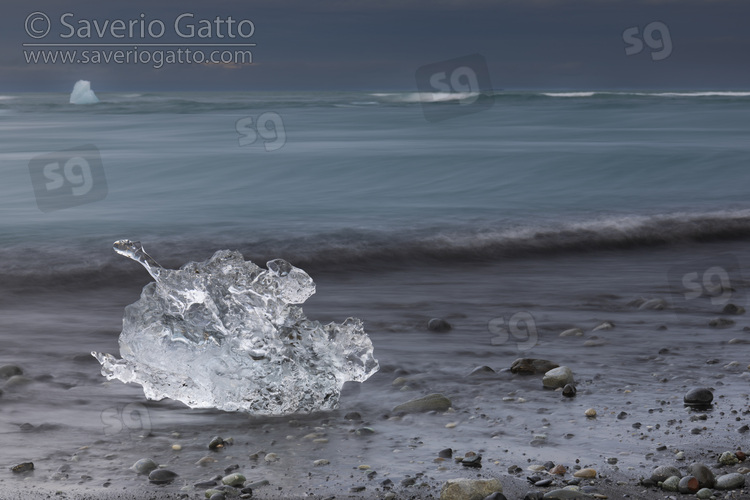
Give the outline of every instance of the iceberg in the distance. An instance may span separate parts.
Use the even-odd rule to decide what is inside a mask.
[[[120,240],[113,246],[117,252],[141,263],[156,280],[144,287],[140,300],[126,307],[119,343],[122,360],[108,354],[92,352],[102,365],[102,374],[108,378],[141,384],[147,398],[157,400],[168,398],[181,401],[192,408],[216,408],[228,411],[245,411],[256,414],[281,414],[336,409],[343,383],[349,381],[363,382],[378,370],[371,342],[358,319],[349,318],[341,324],[324,324],[306,319],[300,305],[315,292],[315,285],[308,274],[281,259],[269,261],[266,270],[243,258],[239,251],[219,250],[208,261],[187,263],[178,270],[164,269],[146,253],[139,242]]]
[[[90,87],[90,82],[85,80],[78,80],[75,84],[70,96],[70,104],[94,104],[99,102],[98,98]]]

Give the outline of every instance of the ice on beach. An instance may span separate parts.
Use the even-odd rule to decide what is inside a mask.
[[[90,82],[85,80],[80,80],[75,83],[73,90],[70,95],[70,104],[94,104],[99,102],[98,98],[90,87]]]
[[[343,383],[349,381],[363,382],[379,369],[373,354],[373,346],[359,319],[349,318],[342,323],[323,324],[306,318],[300,305],[315,292],[315,284],[306,272],[281,259],[269,261],[266,270],[247,260],[237,251],[219,250],[206,262],[189,262],[178,270],[164,269],[146,253],[139,242],[121,240],[114,243],[115,251],[142,264],[155,280],[144,287],[140,300],[126,307],[119,343],[122,360],[108,354],[92,352],[102,365],[102,374],[108,378],[141,384],[148,399],[158,400],[168,398],[180,401],[192,408],[215,408],[228,411],[244,411],[256,414],[282,414],[336,409]]]

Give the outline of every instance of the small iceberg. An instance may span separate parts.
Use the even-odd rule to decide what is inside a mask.
[[[101,372],[107,379],[142,385],[146,398],[153,400],[168,398],[182,402],[192,408],[215,408],[226,411],[241,411],[261,415],[279,415],[337,409],[342,387],[346,381],[362,382],[376,372],[380,366],[373,356],[373,345],[360,320],[350,317],[342,323],[321,324],[306,317],[300,305],[316,292],[315,283],[306,272],[281,259],[269,261],[266,270],[249,261],[236,251],[220,250],[206,262],[190,262],[176,270],[163,268],[146,253],[139,242],[121,240],[114,243],[115,251],[142,264],[155,280],[144,287],[140,300],[126,307],[119,341],[121,360],[109,354],[91,352],[102,365]]]
[[[90,82],[85,80],[78,80],[75,84],[70,96],[70,104],[94,104],[99,102],[98,98],[90,87]]]

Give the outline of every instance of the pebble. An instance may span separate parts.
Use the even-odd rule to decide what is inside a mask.
[[[548,478],[547,479],[543,479],[535,482],[533,486],[540,487],[546,487],[552,484],[554,479]]]
[[[413,486],[416,482],[416,478],[412,477],[407,477],[400,481],[400,485],[404,487],[408,487]]]
[[[720,464],[725,465],[733,465],[739,463],[739,460],[733,452],[729,451],[724,451],[720,456],[718,460]]]
[[[696,493],[700,488],[698,480],[693,476],[688,475],[679,480],[678,487],[678,491],[683,494]]]
[[[584,335],[584,333],[582,329],[578,328],[571,328],[560,333],[559,336],[562,337],[579,337]]]
[[[680,478],[677,474],[669,477],[662,482],[662,488],[664,491],[677,492],[679,486]]]
[[[366,490],[366,487],[364,486],[352,486],[349,490],[350,492],[355,493],[361,492]]]
[[[597,415],[596,409],[590,408],[585,411],[585,413],[586,417],[593,418],[595,418]]]
[[[482,366],[477,367],[470,372],[469,376],[487,376],[491,375],[496,374],[495,370],[488,366],[484,365]]]
[[[507,498],[503,493],[499,492],[495,492],[485,497],[483,500],[507,500]]]
[[[666,300],[659,298],[654,298],[645,301],[637,308],[640,310],[662,310],[669,305]]]
[[[548,472],[551,474],[564,476],[567,471],[566,467],[561,464],[559,464],[555,466]]]
[[[675,459],[681,461],[685,460],[686,457],[685,456],[684,452],[680,451],[675,454]]]
[[[407,378],[403,377],[398,377],[392,381],[392,386],[396,387],[405,385],[408,381]]]
[[[347,420],[354,420],[358,421],[362,420],[362,417],[360,413],[355,411],[351,411],[353,412],[349,412],[343,417]]]
[[[194,488],[205,489],[209,489],[217,485],[217,481],[212,479],[212,480],[203,481],[196,483],[192,484]]]
[[[458,422],[453,421],[455,422],[450,422],[445,425],[445,428],[451,429],[456,427],[458,426]]]
[[[219,436],[214,436],[210,441],[208,445],[208,448],[214,450],[223,448],[225,445],[225,441]]]
[[[452,455],[453,451],[450,447],[445,449],[441,450],[438,452],[438,456],[442,458],[452,458]]]
[[[226,498],[226,496],[224,492],[220,491],[219,492],[213,493],[209,498],[209,500],[225,500]]]
[[[237,473],[233,473],[222,478],[222,483],[229,486],[234,486],[234,487],[243,485],[245,483],[246,479],[244,475]]]
[[[246,489],[247,488],[252,490],[260,488],[264,486],[268,486],[270,483],[267,479],[262,479],[246,485]]]
[[[544,388],[555,389],[561,387],[563,387],[568,384],[573,384],[574,382],[572,370],[566,366],[561,366],[550,370],[545,373],[542,381]]]
[[[155,463],[152,459],[148,458],[143,458],[134,463],[134,465],[130,468],[139,474],[148,474],[152,471],[158,468],[158,464]]]
[[[512,364],[510,368],[511,373],[518,374],[543,374],[555,368],[559,367],[559,365],[548,360],[532,358],[517,358]]]
[[[33,462],[24,462],[11,467],[10,466],[10,470],[14,473],[20,473],[27,472],[33,470],[34,470],[34,466]]]
[[[447,411],[451,406],[451,401],[445,395],[438,393],[434,393],[429,395],[406,402],[393,408],[392,413],[413,413],[433,411]]]
[[[174,472],[167,469],[156,469],[151,472],[148,477],[150,482],[156,484],[167,484],[172,482],[179,475]]]
[[[742,487],[745,483],[745,475],[738,473],[730,473],[717,477],[715,488],[721,490],[727,490],[736,489]]]
[[[727,314],[737,315],[745,313],[745,309],[732,303],[729,303],[723,308],[722,313]]]
[[[607,321],[605,321],[593,329],[592,332],[601,331],[605,331],[613,329],[615,327],[614,323]]]
[[[572,384],[566,384],[563,388],[562,395],[565,397],[571,398],[576,396],[576,391],[577,393],[576,387]]]
[[[701,488],[696,494],[697,499],[706,500],[710,499],[713,495],[713,491],[711,489],[707,488]]]
[[[213,457],[208,456],[204,457],[203,457],[196,462],[195,465],[205,466],[211,463],[214,463],[218,461]]]
[[[435,332],[445,332],[451,330],[452,326],[445,320],[441,318],[433,318],[429,320],[427,326],[428,330]]]
[[[708,326],[716,328],[724,328],[735,325],[735,321],[727,318],[716,318],[709,321]]]
[[[578,478],[596,478],[597,474],[596,470],[592,468],[585,468],[575,472],[573,475]]]
[[[24,386],[30,384],[33,380],[29,378],[22,375],[12,375],[7,381],[4,386],[3,386],[5,390]]]
[[[710,405],[713,400],[713,394],[711,390],[707,388],[693,388],[686,393],[684,397],[684,404],[692,406],[699,406]]]
[[[482,454],[475,454],[475,455],[461,459],[461,465],[468,467],[475,468],[482,468]]]
[[[499,480],[495,479],[484,480],[480,479],[469,479],[461,478],[459,479],[452,479],[445,482],[441,489],[440,500],[462,500],[478,498],[482,499],[491,494],[497,492],[502,492],[503,488]]]
[[[14,376],[23,374],[23,370],[16,365],[5,365],[0,368],[0,378],[8,379]]]
[[[368,427],[363,427],[356,429],[355,433],[357,434],[355,435],[367,435],[374,434],[375,432],[374,428]]]
[[[678,481],[681,476],[680,471],[676,468],[672,466],[657,466],[652,472],[651,476],[651,480],[656,483],[664,481],[668,478],[672,476],[678,476]]]
[[[175,451],[179,451],[182,450],[182,446],[178,444],[173,444],[171,448]]]
[[[317,459],[319,460],[315,460],[313,463],[314,466],[318,466],[329,465],[330,463],[330,461],[326,459]]]
[[[278,461],[279,459],[278,455],[275,453],[269,453],[265,455],[264,460],[265,462],[269,462],[270,463]]]

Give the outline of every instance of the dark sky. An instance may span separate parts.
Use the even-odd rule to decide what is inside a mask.
[[[750,2],[739,0],[620,1],[616,0],[437,0],[366,1],[308,0],[216,1],[130,1],[113,3],[84,0],[67,1],[26,1],[4,6],[0,27],[2,80],[0,91],[69,91],[77,79],[88,79],[96,91],[151,90],[416,90],[415,73],[421,66],[478,53],[485,58],[493,87],[497,89],[747,89],[750,85]],[[180,47],[143,48],[142,43],[252,43],[253,64],[166,64],[157,70],[152,64],[80,63],[33,64],[26,61],[29,53],[41,49],[22,46],[26,43],[122,43],[122,47],[65,47],[64,50],[97,50],[176,50]],[[109,34],[62,38],[70,31],[61,22],[61,15],[68,13],[66,21],[77,29],[87,24],[123,21],[161,21],[167,30],[160,38],[140,38],[138,23],[133,37],[114,38]],[[189,29],[188,20],[198,28],[200,20],[252,20],[255,30],[250,38],[218,38],[214,22],[211,38],[183,38],[174,33],[174,20],[182,13],[194,14],[185,19],[183,33]],[[36,11],[50,18],[49,34],[35,40],[26,32],[26,20]],[[44,19],[37,19],[30,27],[38,33],[45,31]],[[231,51],[239,47],[219,47]]]

